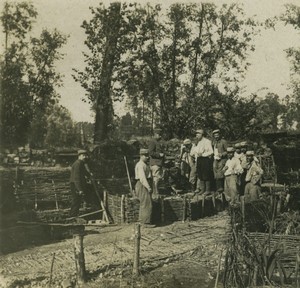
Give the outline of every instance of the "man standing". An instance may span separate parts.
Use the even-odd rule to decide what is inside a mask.
[[[195,147],[191,152],[191,156],[195,157],[196,161],[197,175],[200,181],[200,186],[201,194],[206,192],[210,192],[211,190],[211,182],[213,178],[213,170],[212,159],[213,151],[211,141],[204,137],[204,130],[199,128],[196,132],[197,145]]]
[[[258,162],[255,160],[254,151],[247,151],[246,154],[247,159],[246,176],[245,181],[246,183],[244,195],[245,199],[245,202],[249,202],[258,199],[261,193],[260,180],[263,174],[263,171]]]
[[[86,195],[87,191],[87,184],[86,179],[89,175],[89,174],[85,167],[85,163],[87,158],[87,151],[85,150],[79,150],[78,153],[78,158],[73,164],[71,168],[70,184],[71,190],[72,201],[71,204],[70,217],[74,217],[78,216],[79,212],[79,210],[82,200],[82,198]]]
[[[180,158],[181,162],[181,174],[188,180],[191,185],[192,189],[195,190],[196,180],[197,182],[196,167],[195,158],[190,155],[191,151],[194,145],[190,139],[185,139],[181,147],[181,154]]]
[[[228,145],[226,140],[220,138],[220,130],[218,129],[213,131],[213,135],[214,139],[213,143],[214,159],[213,166],[214,176],[216,184],[216,190],[217,192],[221,192],[223,191],[224,183],[224,173],[223,169],[227,160],[226,155],[227,157],[227,152],[226,150]]]
[[[235,157],[239,159],[240,159],[241,155],[242,157],[241,150],[241,143],[236,143],[234,146],[235,149],[234,156]]]
[[[238,201],[239,196],[238,189],[239,177],[242,173],[243,172],[243,168],[241,166],[240,161],[238,158],[234,157],[234,148],[232,147],[228,147],[227,150],[227,155],[228,159],[225,164],[223,168],[224,176],[225,176],[224,189],[224,193],[226,200],[232,204],[233,204],[237,201]]]
[[[152,209],[151,186],[150,188],[149,182],[151,175],[150,169],[146,162],[149,160],[149,149],[140,149],[140,158],[139,162],[135,165],[135,178],[137,181],[135,187],[135,191],[136,195],[140,202],[139,217],[139,221],[146,226],[150,227],[151,223]]]
[[[154,129],[154,138],[150,141],[149,145],[150,165],[151,170],[153,179],[153,198],[157,198],[159,194],[158,187],[159,182],[160,182],[163,176],[163,170],[164,152],[163,145],[161,142],[161,136],[162,130],[158,128]]]

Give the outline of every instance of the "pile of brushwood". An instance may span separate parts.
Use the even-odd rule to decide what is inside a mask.
[[[266,200],[258,200],[241,206],[229,207],[229,211],[231,219],[231,239],[228,243],[225,260],[223,283],[225,287],[257,287],[261,286],[292,287],[299,287],[300,279],[300,216],[299,211],[293,210],[286,211],[283,213],[277,213],[277,201],[270,201]]]

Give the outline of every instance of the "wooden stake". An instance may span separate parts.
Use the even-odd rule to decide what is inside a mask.
[[[141,224],[137,223],[135,225],[135,233],[134,250],[133,268],[133,275],[139,275],[140,269],[140,246],[141,232],[140,225]]]
[[[124,207],[124,203],[125,195],[121,195],[121,224],[124,224],[125,220]]]
[[[216,277],[215,284],[214,288],[218,288],[217,287],[219,279],[219,275],[220,271],[221,262],[223,250],[221,250],[221,251],[218,263],[218,268]]]
[[[164,213],[165,215],[164,208],[164,198],[160,196],[161,210],[161,221],[163,224],[165,220],[165,216]]]
[[[55,257],[55,251],[53,254],[51,265],[50,272],[49,287],[51,287],[52,278],[53,270],[54,263]]]
[[[186,196],[184,196],[183,199],[183,212],[182,221],[184,224],[186,217]]]
[[[77,282],[79,285],[85,283],[86,279],[85,259],[84,257],[83,238],[83,234],[78,234],[74,235],[74,251],[76,270]]]
[[[204,211],[205,201],[205,197],[206,196],[202,195],[203,199],[202,197],[202,212],[201,210],[202,214],[202,217],[204,217]]]

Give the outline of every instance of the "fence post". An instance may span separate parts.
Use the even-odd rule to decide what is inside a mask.
[[[74,235],[74,253],[75,259],[76,271],[77,281],[79,285],[82,284],[86,282],[86,277],[85,260],[84,256],[83,239],[83,233],[79,233]]]
[[[137,223],[135,225],[135,235],[134,248],[134,252],[133,269],[133,275],[138,275],[140,270],[140,246],[141,232],[140,225],[141,224]]]

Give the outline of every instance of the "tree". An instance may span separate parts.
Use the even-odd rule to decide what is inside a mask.
[[[291,81],[290,88],[292,92],[287,98],[286,96],[287,105],[289,108],[286,116],[284,117],[287,122],[287,126],[291,126],[294,121],[298,122],[297,128],[300,129],[300,68],[300,47],[291,47],[286,50],[287,56],[291,63]],[[284,14],[280,17],[283,22],[287,25],[291,25],[299,31],[300,27],[300,6],[293,5],[291,4],[286,5],[286,10]]]
[[[55,30],[51,32],[43,30],[39,38],[34,38],[30,37],[30,33],[34,20],[37,16],[37,12],[33,6],[27,2],[13,3],[6,2],[2,13],[1,20],[5,36],[5,51],[1,58],[1,84],[2,88],[1,93],[1,137],[4,144],[17,145],[23,145],[27,142],[29,138],[34,139],[33,135],[30,135],[33,130],[31,126],[34,122],[37,119],[47,111],[48,107],[54,104],[59,97],[55,92],[55,87],[61,84],[61,76],[55,71],[54,66],[55,61],[62,59],[62,54],[58,51],[66,42],[66,37]]]
[[[113,115],[113,100],[111,94],[112,79],[114,67],[120,56],[120,52],[117,48],[121,30],[121,20],[122,16],[120,3],[111,3],[108,9],[101,5],[96,9],[91,9],[93,16],[92,20],[89,22],[84,21],[82,25],[88,38],[85,42],[91,54],[84,54],[88,65],[83,72],[75,69],[76,75],[73,76],[75,80],[79,82],[86,89],[88,99],[96,113],[95,126],[94,141],[97,142],[107,138],[112,125]]]
[[[79,141],[77,133],[69,111],[64,107],[60,105],[55,105],[51,110],[51,112],[47,118],[47,131],[46,135],[45,140],[46,145],[53,147],[61,146],[70,147],[74,147]]]

